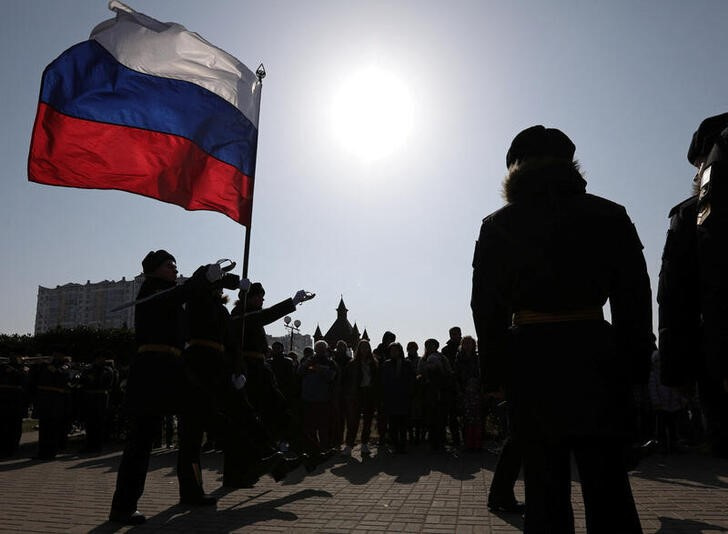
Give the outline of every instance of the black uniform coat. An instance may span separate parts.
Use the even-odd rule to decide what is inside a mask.
[[[69,367],[61,360],[55,359],[50,362],[42,364],[38,369],[34,379],[34,387],[36,394],[34,401],[39,419],[51,418],[56,419],[65,419],[71,414],[71,391],[69,387]]]
[[[110,394],[113,387],[115,379],[113,369],[105,364],[94,364],[84,369],[81,374],[80,381],[82,395],[81,396],[82,400],[81,413],[84,419],[96,419],[105,417],[108,411]]]
[[[214,396],[221,396],[230,386],[230,377],[232,373],[232,360],[226,349],[232,345],[230,322],[230,314],[224,304],[220,294],[211,290],[193,292],[186,306],[189,325],[188,329],[190,345],[185,351],[184,358],[192,379],[196,387],[201,388],[199,393],[210,399]],[[204,344],[206,343],[219,344],[219,349]]]
[[[232,333],[231,342],[237,346],[237,351],[243,355],[244,368],[247,379],[245,389],[249,400],[255,410],[262,418],[263,422],[276,435],[280,435],[284,431],[290,420],[290,415],[287,409],[286,399],[278,387],[274,373],[264,358],[268,345],[264,326],[269,324],[294,311],[296,306],[291,299],[287,299],[269,308],[246,311],[244,337],[242,335],[242,324],[240,317],[242,310],[239,304],[235,306],[232,312]]]
[[[701,191],[698,205],[699,219],[697,226],[697,238],[698,260],[700,267],[700,286],[704,344],[708,371],[719,380],[728,380],[728,275],[728,217],[728,128],[725,128],[717,139],[705,162],[704,167],[710,170],[710,180],[706,180],[708,171],[704,170],[701,176]]]
[[[522,167],[511,173],[505,185],[508,205],[484,219],[475,251],[471,308],[478,337],[485,388],[491,390],[505,386],[514,411],[514,431],[525,437],[555,437],[622,434],[629,419],[630,383],[646,382],[653,343],[650,287],[641,245],[635,229],[622,206],[585,192],[585,182],[573,163],[555,163],[537,168]],[[511,327],[512,313],[526,310],[549,313],[600,308],[610,300],[612,324],[601,320],[560,322]]]
[[[697,211],[697,194],[673,208],[670,212],[670,224],[663,253],[657,295],[659,319],[659,346],[661,362],[660,370],[662,384],[669,386],[683,386],[694,381],[705,373],[705,360],[702,342],[701,296],[700,289],[700,268],[698,260],[696,227]]]
[[[245,316],[245,338],[242,342],[242,350],[247,351],[256,352],[264,355],[267,351],[268,345],[264,326],[275,321],[296,310],[296,306],[290,298],[289,298],[269,308],[264,308],[256,310],[247,309]],[[237,319],[233,320],[233,341],[239,343],[242,337],[241,332],[242,324],[239,318],[242,312],[241,304],[237,304],[231,313],[232,317]]]
[[[23,418],[27,416],[28,408],[28,399],[27,392],[29,372],[28,368],[21,364],[8,363],[0,364],[0,417]]]
[[[169,288],[175,288],[157,298],[137,305],[135,311],[135,334],[137,346],[159,345],[179,350],[179,355],[166,351],[141,352],[136,355],[130,366],[125,402],[127,411],[134,415],[159,415],[180,413],[183,408],[187,383],[181,352],[184,347],[186,323],[185,311],[183,305],[195,291],[210,288],[204,277],[204,271],[198,270],[193,277],[180,285],[153,277],[147,277],[141,287],[137,298],[141,299]]]

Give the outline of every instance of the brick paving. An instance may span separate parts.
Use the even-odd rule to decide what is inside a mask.
[[[522,531],[522,520],[517,516],[498,516],[488,513],[485,502],[496,459],[491,453],[430,453],[422,446],[405,455],[382,454],[363,461],[356,447],[352,458],[333,458],[308,477],[301,467],[280,484],[265,475],[254,488],[229,491],[220,487],[222,456],[218,453],[203,454],[205,489],[220,498],[216,509],[190,508],[179,506],[175,471],[176,451],[158,450],[153,454],[145,492],[138,507],[150,520],[134,530],[153,532],[353,532],[484,533],[504,534]],[[15,458],[0,462],[0,532],[125,532],[132,529],[105,522],[121,453],[118,448],[100,455],[61,454],[55,462],[32,461],[37,433],[27,433],[20,453]],[[728,532],[728,461],[690,453],[670,456],[652,456],[630,476],[645,533],[676,534]],[[584,531],[584,517],[580,491],[575,483],[572,497],[578,533]],[[523,484],[518,481],[516,495],[523,499]]]

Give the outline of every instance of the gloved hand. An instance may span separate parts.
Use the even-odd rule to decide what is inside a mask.
[[[206,266],[205,276],[208,282],[212,283],[217,281],[222,278],[223,270],[219,264],[215,263],[216,264],[210,264]]]
[[[239,290],[245,292],[249,291],[249,290],[251,286],[251,281],[247,278],[241,278],[239,284]]]
[[[233,374],[231,379],[232,381],[233,387],[237,390],[238,390],[242,389],[245,385],[247,380],[244,374]]]
[[[226,289],[233,290],[238,289],[240,282],[239,276],[234,274],[227,273],[222,276],[221,282],[221,286]]]
[[[304,301],[309,300],[315,295],[307,292],[308,291],[303,290],[299,290],[292,298],[294,305],[297,305]]]

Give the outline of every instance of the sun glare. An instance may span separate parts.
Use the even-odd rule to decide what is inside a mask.
[[[355,73],[343,82],[333,97],[332,106],[333,134],[344,150],[366,162],[379,160],[395,152],[404,145],[412,129],[413,109],[412,97],[404,83],[396,75],[377,67],[369,67]]]

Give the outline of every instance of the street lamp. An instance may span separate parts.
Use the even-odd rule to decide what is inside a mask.
[[[291,316],[284,316],[284,323],[285,323],[284,327],[290,330],[290,346],[289,351],[293,351],[294,333],[300,333],[300,329],[301,321],[296,319],[291,326]]]

